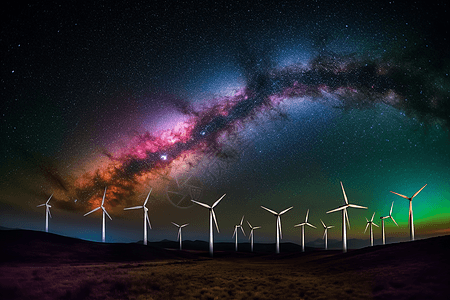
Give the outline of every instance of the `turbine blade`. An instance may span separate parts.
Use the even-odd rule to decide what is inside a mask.
[[[327,229],[324,230],[323,239],[325,239],[325,236],[327,232]]]
[[[372,223],[375,215],[375,213],[374,211],[372,218],[371,217],[371,221]]]
[[[143,206],[134,206],[136,207],[132,207],[124,208],[124,210],[128,210],[139,209],[143,208]]]
[[[281,215],[285,213],[294,207],[292,206],[288,208],[279,213],[279,215]]]
[[[301,223],[294,225],[294,227],[300,227],[305,225],[305,223]]]
[[[103,197],[101,206],[105,205],[104,204],[106,193],[107,186],[106,188],[105,186],[105,189]]]
[[[390,192],[404,198],[408,200],[410,200],[410,198],[404,195],[391,191]]]
[[[249,240],[250,240],[253,234],[253,230],[252,229],[249,235]]]
[[[211,208],[212,215],[217,229],[218,234],[220,232],[219,229],[215,214],[213,209]]]
[[[151,188],[149,193],[143,205],[144,206],[147,204],[149,197],[152,191],[152,188]]]
[[[181,234],[180,230],[180,228],[177,233],[177,241],[178,241],[180,237],[180,232]]]
[[[85,216],[94,212],[101,208],[102,207],[98,207],[93,210],[83,215]]]
[[[182,228],[189,225],[189,223],[187,223],[180,226]]]
[[[173,222],[171,222],[172,224],[178,227],[181,227],[179,225]]]
[[[243,216],[240,223],[240,225],[241,227],[244,219],[244,216]]]
[[[322,220],[320,219],[321,222],[324,228],[326,228],[326,226]]]
[[[208,205],[194,200],[190,200],[193,202],[197,204],[206,208],[210,209],[212,208]]]
[[[280,237],[282,240],[282,232],[281,219],[279,215],[277,219],[278,220],[279,226]]]
[[[227,195],[225,194],[221,196],[212,206],[212,208],[213,208],[218,205],[218,203]]]
[[[152,229],[152,227],[147,213],[146,216],[145,216],[150,229]]]
[[[415,197],[416,195],[420,193],[420,192],[427,184],[424,185],[424,186],[411,197],[411,199]]]
[[[342,181],[340,182],[344,198],[345,203],[348,204],[348,200],[343,186]]]
[[[367,223],[369,223],[369,220],[365,217]]]
[[[48,210],[47,210],[50,217],[51,218],[52,218],[51,213],[49,207]]]
[[[236,225],[233,233],[232,237],[233,239],[236,233],[237,228]]]
[[[246,221],[251,229],[253,229],[252,225],[250,224],[248,220],[246,220]]]
[[[274,211],[263,206],[260,207],[262,208],[277,216],[279,214]]]
[[[397,226],[399,225],[397,223],[392,216],[390,216],[390,217]]]
[[[376,223],[372,223],[374,226],[379,227]]]
[[[365,234],[370,223],[367,223],[366,228],[365,226],[364,234]]]
[[[368,209],[368,208],[363,206],[352,204],[348,204],[349,207],[355,208]]]
[[[305,220],[305,222],[306,224],[308,220],[309,210],[308,208]]]
[[[344,213],[344,217],[346,218],[349,229],[350,229],[350,224],[347,210],[345,208]]]
[[[102,207],[103,210],[110,219],[111,221],[112,219],[104,207]]]
[[[247,235],[245,233],[242,226],[240,226],[240,228],[242,232],[244,235],[245,236]]]
[[[256,227],[253,227],[253,230],[261,228],[260,226]]]
[[[53,196],[53,192],[52,194],[47,201],[46,204],[48,204],[48,203],[52,197]]]
[[[345,205],[340,207],[339,207],[335,209],[331,210],[325,213],[328,213],[326,214],[330,213],[345,209],[347,208],[347,205]]]
[[[393,200],[391,207],[389,215],[393,214],[392,213],[394,202]]]
[[[313,228],[315,228],[317,227],[309,223],[307,223],[305,224]]]
[[[334,228],[336,226],[328,226],[327,229]]]
[[[41,204],[36,207],[41,207],[47,204],[45,203],[43,204]]]

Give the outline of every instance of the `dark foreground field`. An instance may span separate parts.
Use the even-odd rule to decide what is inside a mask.
[[[22,230],[14,231],[0,231],[1,248],[0,253],[0,299],[373,299],[448,299],[450,294],[450,236],[353,250],[345,254],[335,251],[311,250],[305,253],[286,252],[279,255],[264,253],[251,254],[247,252],[217,251],[214,259],[210,259],[204,251],[193,250],[181,251],[164,249],[153,245],[145,246],[137,244],[101,244],[49,234]]]

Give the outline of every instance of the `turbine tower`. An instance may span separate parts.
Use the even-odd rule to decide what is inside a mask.
[[[235,237],[235,250],[237,253],[238,249],[238,228],[240,228],[244,235],[245,237],[245,233],[242,226],[243,221],[244,217],[245,216],[243,216],[239,225],[235,225],[235,227],[234,232],[232,237]]]
[[[108,213],[107,212],[103,205],[105,200],[106,190],[107,189],[105,186],[105,189],[102,201],[101,206],[100,206],[85,214],[83,215],[86,216],[100,209],[102,209],[103,212],[102,217],[103,215],[102,222],[102,242],[105,242],[105,213],[112,221],[112,219]]]
[[[276,253],[278,254],[280,251],[280,238],[282,238],[281,218],[281,215],[293,208],[293,206],[284,210],[279,213],[278,213],[263,206],[260,207],[262,208],[273,214],[273,215],[277,217],[276,226]]]
[[[53,195],[53,193],[48,199],[46,202],[46,203],[41,204],[36,207],[39,207],[46,206],[46,220],[45,231],[48,232],[48,219],[49,215],[51,219],[50,207],[52,206],[48,204]]]
[[[413,198],[419,194],[419,192],[428,184],[425,184],[422,188],[415,193],[412,197],[408,197],[404,195],[391,191],[390,192],[395,194],[408,200],[409,200],[409,220],[410,236],[410,240],[413,241],[414,241],[415,237],[414,236],[414,230],[413,215],[412,202]]]
[[[209,253],[212,258],[213,254],[213,218],[215,223],[217,231],[219,234],[219,230],[215,214],[213,209],[225,196],[227,194],[225,194],[217,200],[212,206],[193,200],[190,200],[193,202],[199,205],[209,209],[209,225],[210,229],[209,236]]]
[[[138,206],[126,208],[124,208],[124,210],[128,210],[141,209],[142,208],[144,212],[144,217],[143,221],[144,231],[143,229],[144,235],[143,244],[146,245],[147,245],[147,223],[150,229],[152,229],[149,219],[148,214],[148,209],[145,205],[147,204],[149,197],[152,191],[152,187],[143,205],[142,206]]]
[[[323,238],[324,240],[325,250],[327,250],[327,240],[328,236],[327,235],[328,229],[335,227],[333,226],[326,226],[324,222],[321,220],[320,220],[324,228],[324,233]]]
[[[374,212],[372,217],[370,221],[366,218],[367,223],[364,233],[366,233],[368,227],[370,226],[370,242],[372,247],[374,243],[373,236],[373,228],[372,224],[373,225],[377,227],[379,227],[378,225],[373,222],[374,216],[375,216],[375,212]]]
[[[255,229],[262,228],[258,226],[256,227],[252,227],[252,225],[247,221],[248,224],[251,229],[250,233],[249,238],[251,241],[251,252],[253,252],[253,248],[254,236],[253,232]]]
[[[306,216],[305,221],[304,223],[299,223],[301,224],[294,225],[294,227],[301,227],[301,238],[302,248],[302,252],[305,252],[305,233],[304,228],[305,230],[305,225],[309,226],[313,228],[317,228],[315,226],[309,223],[308,222],[309,209],[308,208]]]
[[[348,217],[347,208],[351,207],[352,208],[358,208],[367,209],[367,207],[365,207],[353,204],[349,204],[348,201],[342,182],[340,182],[344,198],[345,203],[344,205],[332,210],[331,210],[326,213],[330,213],[335,212],[341,210],[342,212],[342,235],[343,253],[347,252],[347,234],[346,221],[350,229],[350,225]]]
[[[183,227],[187,226],[188,225],[190,224],[188,223],[181,225],[179,225],[173,222],[170,222],[173,224],[178,227],[178,231],[177,240],[179,240],[179,250],[182,250],[182,234],[181,232]]]
[[[393,200],[391,207],[390,212],[388,216],[380,217],[381,221],[382,235],[382,242],[384,246],[385,244],[385,232],[384,219],[391,218],[394,223],[398,226],[397,222],[393,219],[392,214],[393,207],[394,203],[394,201]]]

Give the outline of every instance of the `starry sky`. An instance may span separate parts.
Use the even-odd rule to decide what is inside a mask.
[[[337,1],[262,1],[256,4],[202,1],[57,1],[18,2],[4,11],[1,20],[1,92],[0,200],[1,226],[38,230],[45,229],[45,208],[36,206],[45,202],[53,193],[49,232],[96,241],[101,240],[101,213],[82,215],[99,206],[106,186],[105,207],[113,219],[106,222],[106,240],[110,242],[131,242],[142,239],[142,211],[123,211],[125,207],[142,205],[151,188],[152,192],[147,205],[152,228],[148,240],[177,239],[177,228],[170,223],[190,224],[183,229],[183,238],[207,240],[208,236],[208,211],[189,200],[193,199],[209,204],[226,194],[215,210],[220,230],[214,239],[231,242],[234,228],[243,215],[253,226],[262,226],[255,234],[255,242],[273,242],[275,237],[275,219],[259,205],[278,211],[293,206],[282,218],[283,241],[299,242],[300,229],[293,226],[304,221],[306,210],[310,209],[309,222],[319,227],[307,229],[306,242],[321,238],[323,233],[319,219],[338,228],[329,230],[329,238],[340,239],[341,214],[325,212],[343,204],[341,180],[351,203],[367,206],[369,210],[351,209],[349,238],[369,239],[364,232],[366,221],[376,211],[375,222],[388,213],[394,200],[393,216],[400,227],[386,221],[387,240],[408,240],[408,201],[389,192],[393,191],[409,196],[428,184],[413,201],[416,236],[420,238],[450,233],[450,98],[450,63],[448,5],[445,1],[411,1],[407,4],[395,1],[351,1],[344,4]],[[375,238],[381,238],[380,229],[375,229]]]

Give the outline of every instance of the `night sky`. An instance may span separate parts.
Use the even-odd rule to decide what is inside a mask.
[[[427,184],[413,202],[417,238],[450,234],[450,71],[449,14],[447,1],[411,1],[406,4],[395,1],[302,1],[249,4],[234,2],[120,1],[32,1],[28,4],[19,2],[3,11],[0,36],[1,68],[0,225],[4,227],[45,230],[45,208],[36,206],[43,203],[53,194],[49,232],[96,241],[101,241],[101,213],[84,214],[98,206],[107,187],[105,206],[113,220],[106,221],[106,242],[130,242],[142,239],[142,211],[123,211],[125,207],[141,205],[153,187],[147,206],[153,229],[148,232],[149,241],[177,238],[177,228],[170,222],[191,224],[183,229],[183,239],[208,239],[208,211],[189,201],[194,199],[210,205],[222,195],[227,194],[215,209],[220,229],[214,240],[232,242],[233,229],[243,216],[254,226],[262,226],[255,233],[255,242],[275,242],[275,219],[259,205],[278,211],[293,206],[282,218],[283,241],[299,242],[300,229],[293,226],[304,221],[306,210],[310,209],[309,221],[319,229],[306,228],[306,242],[321,238],[323,233],[319,219],[337,227],[329,230],[329,239],[340,239],[341,213],[325,214],[344,203],[339,181],[345,186],[350,203],[367,206],[368,210],[350,209],[349,238],[369,239],[368,233],[363,234],[367,219],[376,211],[375,222],[388,213],[394,200],[393,216],[400,227],[386,220],[387,240],[408,240],[408,201],[395,195],[391,191],[410,196]],[[375,227],[375,238],[381,238],[381,230]]]

